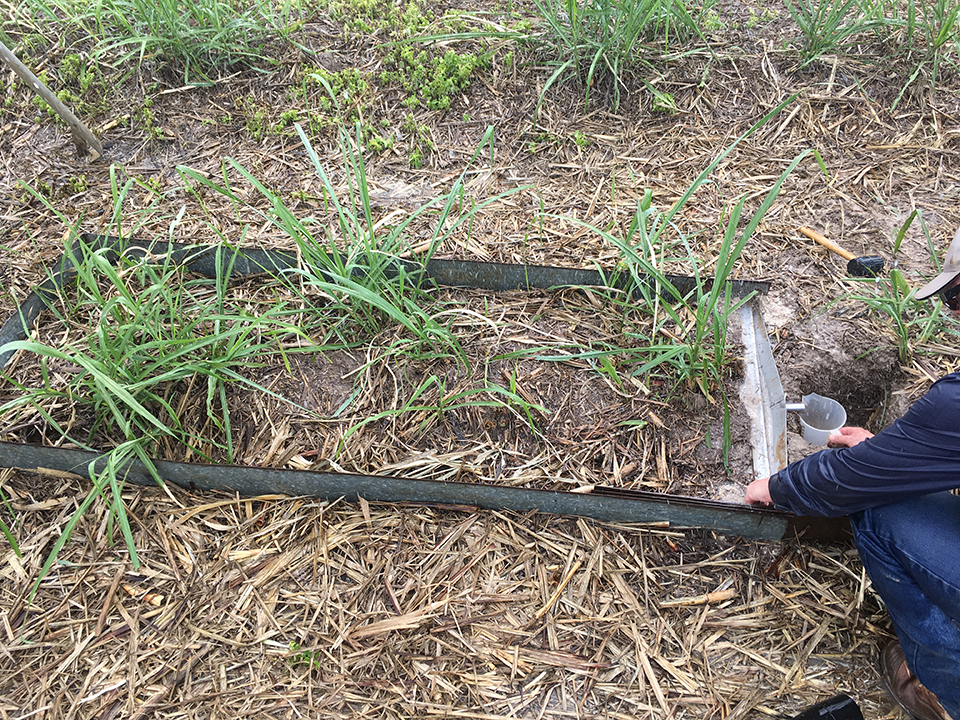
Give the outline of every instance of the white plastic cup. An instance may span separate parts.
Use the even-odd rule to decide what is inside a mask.
[[[814,394],[803,396],[804,409],[800,412],[799,416],[804,432],[804,440],[811,445],[827,445],[829,436],[836,433],[846,422],[846,412],[842,405],[834,400]]]

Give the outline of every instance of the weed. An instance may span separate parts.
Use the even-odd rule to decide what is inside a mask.
[[[295,107],[282,112],[279,120],[274,126],[274,132],[278,133],[288,128],[299,120],[299,112]]]
[[[444,110],[450,107],[451,99],[463,92],[470,83],[470,77],[474,70],[489,65],[488,57],[469,53],[463,54],[448,49],[442,56],[433,56],[426,50],[416,50],[411,44],[402,44],[394,47],[385,60],[385,65],[395,68],[381,73],[381,80],[385,85],[396,81],[409,95],[403,105],[414,107],[421,103],[431,110]]]
[[[377,0],[332,0],[326,4],[332,17],[342,23],[346,31],[356,34],[372,34],[378,26],[378,20],[382,19],[383,11],[381,5]]]
[[[637,67],[653,68],[644,57],[644,42],[658,42],[665,48],[675,41],[692,37],[704,38],[697,24],[682,0],[533,0],[546,28],[545,33],[528,35],[527,41],[545,47],[550,58],[546,64],[554,69],[545,83],[537,105],[538,111],[547,92],[556,82],[572,77],[576,78],[584,89],[584,104],[588,104],[591,91],[602,83],[610,87],[613,110],[618,109],[623,76],[632,74]],[[646,88],[659,98],[660,92],[645,81]]]
[[[658,113],[673,114],[677,112],[674,98],[672,94],[664,92],[659,92],[652,98],[652,111]]]
[[[378,154],[390,149],[393,145],[393,140],[389,136],[381,134],[381,132],[373,126],[363,122],[360,126],[360,134],[362,138],[364,146],[368,151]]]
[[[749,16],[745,24],[746,28],[750,30],[755,30],[762,26],[766,26],[775,20],[777,16],[775,12],[769,8],[764,8],[758,11],[750,7]]]
[[[37,109],[55,122],[62,125],[64,122],[60,116],[43,98],[38,95],[33,95],[30,101]],[[54,93],[65,105],[74,105],[79,100],[78,96],[68,89],[64,89]],[[42,71],[36,75],[42,84],[50,86],[50,79],[47,71]]]
[[[390,25],[395,36],[402,38],[421,34],[435,18],[434,14],[431,10],[421,8],[416,2],[407,2],[402,11],[392,13]]]
[[[0,530],[17,557],[22,557],[22,554],[11,526],[16,529],[16,521],[17,517],[10,503],[9,499],[0,486],[0,511],[6,510],[6,512],[11,517],[11,525],[8,525],[0,515]]]
[[[72,84],[79,88],[82,93],[86,93],[89,89],[95,77],[94,73],[89,70],[86,64],[81,56],[77,54],[68,54],[63,57],[60,64],[60,77],[63,82]]]
[[[715,32],[721,30],[725,27],[725,23],[721,19],[720,15],[714,9],[710,8],[704,10],[700,16],[701,25],[703,30],[710,32]],[[736,20],[730,25],[735,30],[738,26]],[[754,14],[751,9],[751,16]]]
[[[141,124],[149,136],[155,140],[161,140],[165,138],[163,130],[157,122],[157,118],[152,109],[152,103],[147,99],[141,109],[137,114],[137,119]]]
[[[25,203],[31,194],[43,200],[48,201],[54,197],[54,189],[50,182],[39,178],[34,181],[33,188],[27,188],[23,199]]]
[[[314,101],[317,108],[310,111],[307,117],[307,123],[312,134],[320,135],[361,121],[364,106],[369,102],[369,85],[365,75],[355,68],[350,68],[337,72],[318,67],[311,67],[303,71],[302,90],[303,96],[310,97],[309,88],[316,85],[322,88],[322,93]],[[392,146],[392,140],[382,135],[372,126],[363,122],[363,134],[366,146],[373,152],[382,152]]]
[[[429,126],[417,122],[415,117],[411,114],[407,114],[404,119],[402,128],[409,138],[412,144],[409,157],[409,161],[411,168],[418,169],[422,167],[424,160],[427,155],[434,147],[430,132]]]
[[[155,176],[145,177],[147,178],[140,177],[135,180],[139,185],[148,191],[159,195],[162,190],[162,185],[159,177]]]
[[[257,141],[262,140],[271,128],[268,117],[268,110],[266,106],[253,98],[249,97],[245,98],[236,98],[234,101],[235,108],[243,113],[245,118],[244,122],[245,128],[250,137]]]
[[[50,46],[50,40],[44,35],[40,33],[27,33],[21,38],[20,45],[24,52],[31,55],[35,55],[41,53]]]
[[[298,643],[291,641],[288,645],[291,655],[288,661],[291,667],[296,667],[300,665],[307,665],[312,669],[317,670],[322,667],[322,654],[315,651],[302,650]]]
[[[305,81],[323,87],[326,94],[318,99],[318,106],[328,113],[339,112],[344,123],[351,123],[358,118],[357,109],[368,96],[369,86],[365,75],[355,68],[348,68],[334,73],[322,67],[306,68],[304,72]]]
[[[68,186],[72,193],[78,194],[85,192],[88,188],[88,182],[86,176],[82,175],[77,176],[73,176],[68,179]]]
[[[853,45],[855,36],[868,32],[882,23],[879,18],[864,15],[858,0],[785,0],[786,7],[804,36],[801,54],[807,64],[818,58],[825,53],[845,49]]]
[[[579,148],[584,149],[590,145],[590,140],[583,132],[578,130],[574,132],[573,137],[574,142]]]

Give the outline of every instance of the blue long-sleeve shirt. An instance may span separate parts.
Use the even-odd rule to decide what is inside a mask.
[[[952,373],[939,380],[900,418],[875,436],[851,448],[827,449],[793,463],[770,478],[769,491],[776,507],[807,516],[839,516],[921,495],[960,487],[960,373]]]

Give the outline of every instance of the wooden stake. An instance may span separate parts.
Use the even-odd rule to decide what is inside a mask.
[[[70,128],[73,139],[80,155],[86,155],[92,151],[94,155],[93,160],[99,158],[103,153],[103,147],[100,142],[92,133],[53,92],[42,83],[3,43],[0,43],[0,59],[25,83],[50,105],[59,116]]]

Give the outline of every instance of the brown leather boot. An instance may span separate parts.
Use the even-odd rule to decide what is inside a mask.
[[[934,694],[923,686],[907,665],[904,652],[898,641],[892,641],[883,648],[881,655],[881,669],[888,690],[904,711],[918,720],[952,720]]]

